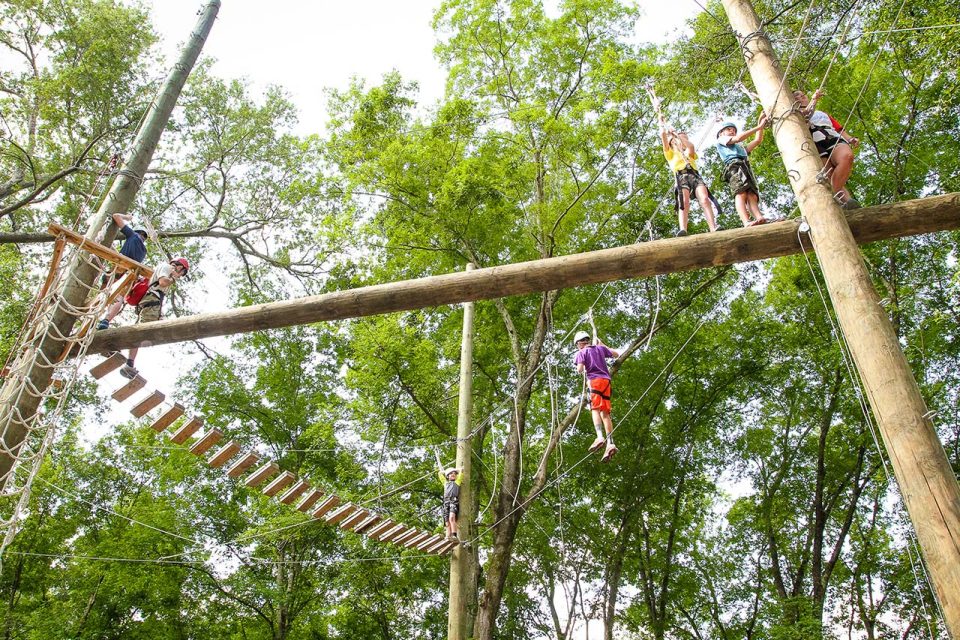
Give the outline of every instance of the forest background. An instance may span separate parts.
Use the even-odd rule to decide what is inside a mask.
[[[473,613],[477,638],[946,638],[917,557],[908,520],[833,329],[815,260],[800,257],[476,304],[474,479],[481,534],[473,545],[482,566]],[[167,305],[178,316],[209,310],[211,299],[239,305],[397,280],[579,252],[673,235],[672,180],[663,159],[645,86],[653,81],[673,123],[700,131],[705,175],[725,206],[721,228],[738,226],[708,145],[718,115],[752,124],[759,109],[734,84],[746,80],[741,52],[717,2],[692,15],[690,32],[664,45],[635,43],[638,8],[609,0],[572,0],[545,8],[537,1],[446,0],[434,12],[435,54],[447,72],[446,93],[435,103],[421,104],[414,81],[397,73],[328,90],[328,127],[312,135],[297,131],[297,110],[281,87],[256,92],[242,81],[217,76],[208,59],[193,72],[134,210],[161,231],[147,262],[184,253],[199,266]],[[3,558],[0,583],[3,638],[443,638],[446,630],[447,560],[408,554],[324,527],[233,484],[134,422],[102,426],[109,402],[93,382],[76,391],[65,428],[37,480],[26,525]],[[186,344],[175,396],[226,434],[349,498],[409,523],[436,530],[440,487],[432,471],[432,446],[453,457],[462,311],[441,308],[240,336],[221,345]],[[148,11],[107,0],[7,0],[0,10],[0,112],[0,356],[6,357],[51,251],[38,235],[52,219],[71,226],[97,199],[109,156],[126,148],[165,68]],[[878,204],[960,190],[960,88],[954,56],[960,11],[954,1],[758,2],[757,8],[796,88],[826,87],[824,106],[862,140],[851,185],[861,203]],[[957,232],[875,243],[863,251],[955,469],[960,469]],[[610,466],[583,455],[594,433],[578,408],[582,383],[572,370],[570,337],[592,308],[603,340],[625,352],[614,367],[614,416],[621,453]],[[783,165],[769,141],[754,154],[768,212],[796,217]],[[706,232],[696,210],[692,231]]]

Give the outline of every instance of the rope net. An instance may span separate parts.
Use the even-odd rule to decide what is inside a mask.
[[[85,251],[82,241],[79,245],[65,244],[62,236],[58,239],[47,279],[26,319],[22,330],[4,371],[0,402],[0,554],[9,545],[27,514],[31,488],[47,450],[55,437],[81,366],[94,335],[96,323],[123,287],[112,287],[118,274],[113,265]],[[79,305],[69,302],[80,299]]]

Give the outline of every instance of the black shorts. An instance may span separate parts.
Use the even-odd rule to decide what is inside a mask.
[[[836,146],[840,144],[849,144],[843,139],[838,137],[836,138],[832,138],[828,137],[823,140],[815,141],[815,144],[818,150],[819,156],[823,158],[828,157]]]
[[[449,519],[450,515],[458,516],[458,509],[459,505],[458,502],[444,502],[442,509],[442,517],[445,524]]]
[[[699,185],[706,185],[702,178],[696,170],[691,169],[687,169],[676,173],[677,190],[688,189],[692,198]]]
[[[742,193],[753,193],[759,195],[758,187],[748,161],[745,159],[736,159],[727,163],[723,172],[723,178],[727,183],[732,194],[735,195]]]

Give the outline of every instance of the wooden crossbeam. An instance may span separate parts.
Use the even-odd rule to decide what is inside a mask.
[[[415,536],[409,538],[401,545],[405,548],[413,548],[419,545],[423,541],[431,535],[426,532],[418,532]]]
[[[402,524],[395,524],[397,525],[376,536],[370,536],[374,539],[381,542],[389,542],[394,541],[402,535],[408,530],[406,526]]]
[[[391,538],[390,543],[397,545],[401,545],[414,537],[419,534],[418,530],[410,528],[411,529],[405,529],[396,535]],[[386,541],[385,539],[381,539],[381,541]]]
[[[367,535],[366,532],[371,526],[375,525],[382,520],[382,516],[375,514],[371,514],[353,528],[354,533]]]
[[[381,534],[394,527],[397,523],[390,519],[386,519],[369,528],[364,534],[375,540]]]
[[[162,344],[325,321],[329,321],[546,291],[632,278],[638,278],[790,255],[801,252],[798,219],[764,225],[655,241],[591,252],[373,286],[234,309],[148,323],[98,332],[89,348],[96,352],[139,346]],[[847,220],[857,241],[861,244],[883,239],[960,228],[960,193],[866,208],[847,213]],[[803,248],[810,251],[810,239],[803,238]]]
[[[185,407],[178,403],[174,403],[168,410],[156,419],[150,428],[159,434],[161,432],[171,425],[185,413]]]

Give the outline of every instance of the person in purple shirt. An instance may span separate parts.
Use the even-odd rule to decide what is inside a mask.
[[[581,331],[576,334],[574,339],[577,349],[574,361],[578,372],[585,375],[588,382],[591,400],[591,411],[597,437],[589,449],[590,453],[596,451],[607,444],[600,462],[608,462],[618,451],[612,436],[613,426],[611,416],[611,396],[612,390],[610,373],[606,363],[606,358],[618,358],[620,354],[616,351],[610,349],[598,339],[594,345],[590,344],[592,338],[585,332]],[[607,435],[603,435],[602,426]]]

